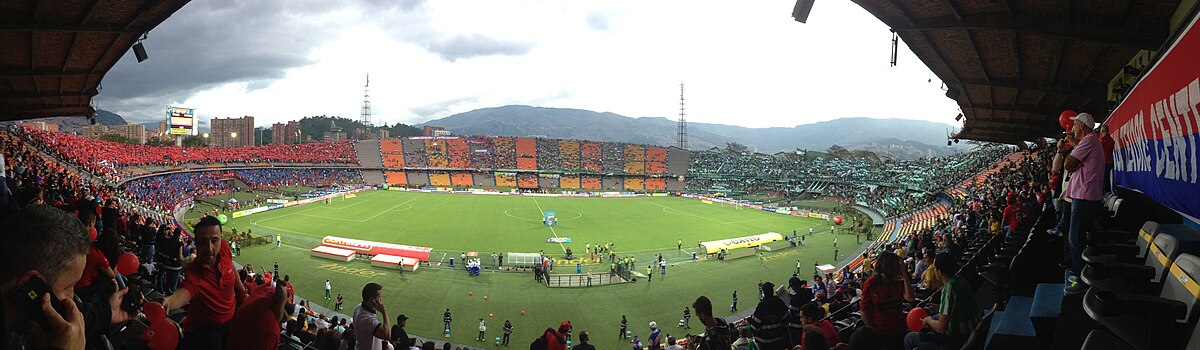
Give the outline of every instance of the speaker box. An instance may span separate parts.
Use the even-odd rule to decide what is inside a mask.
[[[136,58],[139,63],[144,61],[149,58],[144,47],[142,42],[140,41],[134,44],[132,48],[134,52]]]
[[[792,13],[792,16],[797,22],[806,23],[813,6],[815,0],[797,0]]]

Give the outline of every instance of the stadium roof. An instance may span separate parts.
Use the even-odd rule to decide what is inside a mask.
[[[1058,115],[1065,109],[1091,112],[1100,119],[1108,115],[1107,84],[1140,50],[1158,50],[1170,36],[1170,18],[1180,4],[1180,0],[1090,0],[1086,2],[1059,0],[853,0],[891,27],[913,51],[947,85],[947,96],[957,101],[966,119],[963,128],[954,138],[1011,143],[1058,135],[1063,131],[1058,125]]]
[[[91,105],[92,97],[99,93],[101,81],[105,75],[142,35],[157,26],[186,4],[190,0],[0,0],[0,81],[0,121],[59,116],[92,116],[95,111]]]

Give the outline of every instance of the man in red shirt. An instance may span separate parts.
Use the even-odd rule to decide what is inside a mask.
[[[221,225],[217,219],[206,215],[194,228],[197,256],[193,262],[184,268],[187,277],[175,293],[164,300],[163,305],[168,312],[190,304],[183,323],[184,337],[181,341],[181,349],[224,349],[225,337],[238,300],[245,297],[247,291],[239,279],[232,262],[229,246],[221,237]]]
[[[837,344],[841,342],[840,338],[831,322],[825,318],[825,312],[823,308],[814,303],[808,303],[801,307],[801,321],[806,326],[813,326],[819,329],[821,334],[824,336],[826,344]],[[802,350],[807,350],[803,347],[804,342],[801,338]]]

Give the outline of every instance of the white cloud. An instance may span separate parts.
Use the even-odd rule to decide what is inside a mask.
[[[679,82],[686,81],[688,120],[758,127],[798,125],[843,117],[869,117],[919,119],[952,124],[958,108],[944,93],[923,64],[902,44],[899,66],[889,68],[890,34],[884,24],[850,1],[818,1],[806,25],[790,19],[791,3],[778,2],[655,1],[645,2],[622,1],[595,3],[540,1],[419,2],[400,8],[379,9],[370,4],[350,2],[324,12],[288,12],[288,18],[313,24],[288,25],[291,31],[263,30],[256,35],[280,35],[245,41],[252,43],[302,39],[285,57],[293,57],[275,73],[250,72],[182,90],[188,94],[169,101],[153,92],[116,98],[105,103],[123,114],[154,115],[147,110],[175,102],[195,108],[205,117],[255,116],[259,125],[321,114],[357,118],[362,99],[363,74],[371,73],[371,100],[377,121],[416,123],[478,108],[520,104],[608,111],[634,117],[653,116],[673,118],[678,114]],[[158,58],[153,48],[191,50],[185,36],[178,43],[148,42],[153,60]],[[123,69],[112,73],[107,81],[121,82],[121,74],[138,74],[138,66],[122,61]],[[223,27],[214,25],[206,36],[247,35],[243,33],[221,33]],[[276,14],[251,12],[258,24]],[[205,67],[226,72],[235,68]]]

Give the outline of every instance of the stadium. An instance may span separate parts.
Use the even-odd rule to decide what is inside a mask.
[[[2,126],[0,219],[6,242],[0,250],[6,348],[169,349],[525,348],[633,349],[1199,349],[1200,233],[1196,160],[1200,70],[1192,62],[1200,48],[1196,2],[1135,2],[1140,15],[1172,30],[1134,36],[1135,26],[1084,34],[1028,24],[1030,4],[1011,3],[1006,15],[984,14],[975,0],[925,6],[911,2],[855,1],[899,33],[949,86],[945,94],[960,104],[965,125],[948,139],[980,141],[966,152],[904,160],[818,154],[767,154],[730,147],[688,148],[683,130],[676,145],[530,136],[437,133],[396,137],[370,132],[329,140],[222,145],[155,145],[100,140],[24,120],[95,113],[85,86],[82,96],[42,96],[42,76],[91,74],[28,69],[25,63],[3,65],[11,84],[0,90],[0,115]],[[1030,45],[1002,64],[966,59],[962,38],[944,32],[963,26],[969,47],[991,53],[1011,34],[1016,42],[1055,39],[1077,51],[1103,46],[1105,59],[1081,59],[1069,51]],[[130,32],[83,26],[63,29],[28,18],[29,28],[0,28],[0,37],[55,35],[73,31],[112,36],[112,47],[140,50]],[[188,2],[118,1],[112,12],[142,9],[121,18],[148,31]],[[1046,68],[1027,57],[1062,59],[1063,74],[1082,75],[1079,85],[1029,83],[1019,75]],[[168,107],[164,124],[198,140],[194,110]],[[1091,74],[1098,65],[1131,80],[1108,100],[1094,92],[1114,85]],[[1130,5],[1100,4],[1095,10],[1114,16],[1130,15]],[[991,79],[1005,69],[1017,70],[1017,80]],[[979,102],[997,91],[1014,102]],[[116,58],[88,56],[106,71]],[[797,22],[807,17],[803,0],[796,3]],[[1022,91],[1044,90],[1039,98],[1023,97]],[[57,84],[100,84],[63,78]],[[967,83],[975,69],[983,78]]]

